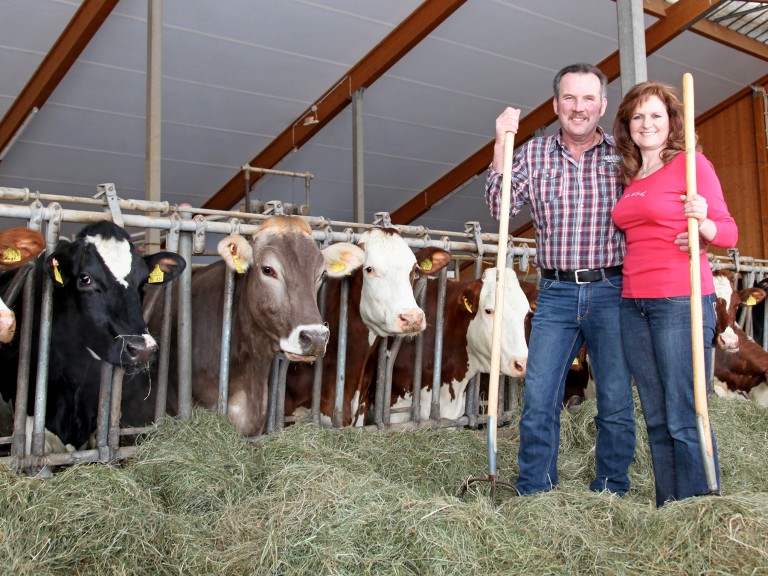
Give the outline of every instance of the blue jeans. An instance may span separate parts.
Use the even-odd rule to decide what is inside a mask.
[[[623,277],[617,276],[588,284],[540,279],[536,311],[533,318],[522,412],[520,423],[519,476],[515,484],[521,494],[548,491],[558,484],[557,465],[560,434],[560,415],[567,371],[586,340],[596,386],[597,400],[596,476],[589,488],[594,491],[608,490],[623,495],[629,488],[628,468],[634,456],[635,446],[634,404],[629,370],[624,358],[619,321],[619,307]]]
[[[690,301],[689,296],[676,298],[622,299],[620,310],[623,340],[627,359],[636,382],[647,428],[655,478],[656,504],[661,507],[667,500],[676,500],[709,492],[703,465],[697,430],[693,383]],[[705,375],[709,371],[710,350],[715,331],[715,295],[702,296]],[[716,476],[719,487],[719,468],[714,433],[712,433]]]

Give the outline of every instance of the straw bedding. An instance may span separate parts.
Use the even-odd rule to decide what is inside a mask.
[[[137,458],[120,466],[77,465],[44,481],[0,471],[0,573],[19,575],[218,575],[391,574],[395,575],[578,574],[768,574],[768,412],[752,404],[711,398],[710,412],[720,451],[724,495],[671,503],[657,511],[653,504],[653,478],[641,414],[638,407],[638,451],[631,469],[633,489],[625,498],[586,490],[594,464],[594,403],[589,401],[577,410],[563,414],[559,488],[552,492],[518,499],[500,485],[491,501],[487,482],[474,483],[463,500],[456,496],[466,478],[488,475],[484,432],[432,430],[372,433],[353,430],[324,430],[304,423],[253,444],[246,441],[222,418],[200,410],[188,421],[169,419],[142,442]],[[499,429],[499,479],[514,481],[518,438],[515,425]]]

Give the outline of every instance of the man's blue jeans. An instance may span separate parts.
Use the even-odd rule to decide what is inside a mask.
[[[596,476],[589,486],[592,491],[608,490],[623,495],[629,488],[628,468],[634,456],[635,446],[634,406],[630,375],[622,346],[619,313],[623,277],[617,276],[597,282],[582,284],[544,279],[540,280],[536,311],[533,318],[525,383],[524,404],[520,423],[519,476],[515,484],[521,494],[548,491],[558,483],[557,466],[560,432],[560,415],[567,371],[586,340],[596,386],[597,400]]]
[[[697,430],[693,380],[690,297],[621,300],[621,317],[624,347],[629,365],[636,382],[647,428],[655,478],[656,504],[661,506],[670,499],[676,500],[709,492],[703,465]],[[702,296],[702,309],[705,369],[708,374],[711,346],[715,331],[715,295]],[[714,433],[712,437],[716,475],[719,487],[719,468]]]

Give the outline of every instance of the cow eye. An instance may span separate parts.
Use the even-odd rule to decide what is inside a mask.
[[[365,272],[368,274],[372,274],[374,270],[372,266],[368,266],[366,267],[365,268]]]
[[[262,270],[263,275],[275,277],[277,275],[276,274],[273,268],[269,266],[263,266],[261,270]]]
[[[91,277],[86,274],[81,274],[79,277],[79,281],[80,285],[85,286],[87,286],[91,284]]]
[[[484,309],[484,313],[489,316],[493,315],[494,311],[494,309],[490,307],[488,307]]]

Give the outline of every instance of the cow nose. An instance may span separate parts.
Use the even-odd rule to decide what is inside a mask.
[[[408,309],[401,311],[397,314],[397,327],[401,333],[410,333],[423,331],[426,326],[426,322],[424,312],[418,308],[413,309]]]
[[[150,336],[130,336],[124,338],[124,343],[122,355],[123,362],[129,364],[145,364],[151,362],[157,349],[157,344]]]
[[[329,337],[329,331],[325,328],[320,329],[305,329],[300,332],[299,337],[299,341],[303,356],[324,356],[326,347]]]
[[[15,314],[10,311],[0,311],[0,343],[7,343],[12,340],[15,332],[16,325]]]
[[[514,377],[523,377],[526,375],[527,359],[523,358],[514,359],[512,363],[511,374]]]
[[[717,339],[718,345],[721,349],[727,352],[734,352],[738,350],[739,346],[739,340],[737,334],[730,328],[727,329],[719,334]]]

